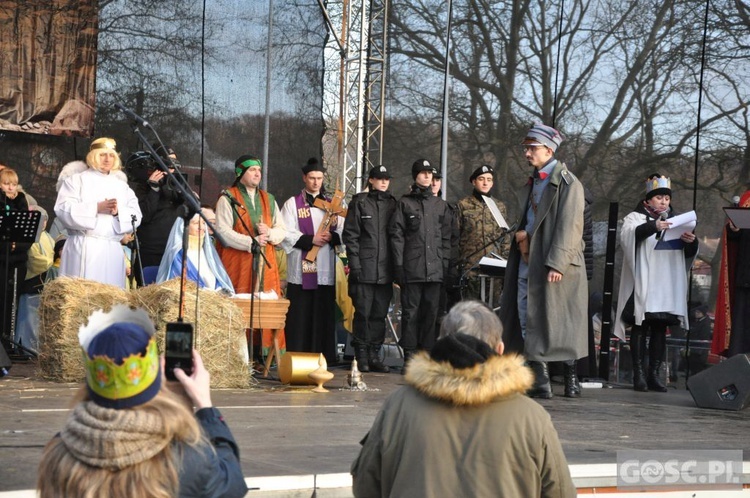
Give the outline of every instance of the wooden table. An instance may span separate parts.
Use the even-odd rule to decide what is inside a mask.
[[[248,298],[232,298],[241,310],[246,324],[250,324],[251,329],[272,329],[273,346],[266,359],[264,369],[263,376],[267,378],[274,356],[276,356],[278,365],[281,356],[279,350],[278,334],[279,330],[284,328],[286,319],[286,315],[290,304],[289,300],[283,298],[274,300],[267,300],[255,299],[253,306],[253,314],[252,321],[250,316],[251,300]]]

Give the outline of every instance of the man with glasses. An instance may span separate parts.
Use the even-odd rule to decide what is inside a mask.
[[[587,286],[583,239],[584,209],[584,189],[579,180],[554,155],[563,138],[558,130],[542,124],[536,124],[530,129],[522,143],[526,160],[533,169],[533,176],[529,180],[522,195],[521,220],[511,246],[499,313],[504,327],[504,340],[510,348],[522,350],[535,374],[535,384],[528,393],[531,397],[551,398],[552,394],[547,361],[564,361],[565,386],[564,393],[566,397],[580,397],[580,386],[576,377],[576,360],[587,354]]]

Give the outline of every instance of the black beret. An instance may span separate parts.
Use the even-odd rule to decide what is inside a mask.
[[[494,174],[494,171],[492,167],[488,165],[482,165],[474,171],[471,175],[469,179],[470,182],[472,182],[479,176],[487,173]]]

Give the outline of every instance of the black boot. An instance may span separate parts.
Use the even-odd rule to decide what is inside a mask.
[[[646,381],[646,376],[643,367],[643,362],[645,358],[646,343],[646,335],[644,330],[638,326],[634,326],[631,332],[630,341],[630,347],[633,370],[633,387],[635,391],[644,392],[648,392],[648,387]]]
[[[381,346],[372,346],[368,347],[368,356],[369,370],[372,372],[385,373],[389,373],[390,371],[389,367],[383,363],[380,359],[379,353]]]
[[[358,368],[360,372],[368,372],[370,371],[368,355],[368,350],[366,344],[361,343],[357,342],[354,347],[355,351],[355,357],[357,362]]]
[[[407,365],[410,359],[414,356],[415,352],[414,350],[403,350],[404,358],[403,366],[401,370],[401,374],[405,374],[406,372]]]
[[[531,389],[527,391],[527,395],[532,398],[550,399],[553,395],[549,376],[548,367],[546,362],[530,361],[527,363],[534,373],[535,377],[534,383]]]
[[[660,392],[668,392],[667,388],[661,380],[659,372],[660,368],[664,361],[666,345],[666,331],[652,330],[651,339],[649,345],[649,361],[647,383],[649,390]]]
[[[564,376],[564,397],[577,398],[581,396],[581,388],[576,373],[576,360],[571,360],[563,362]]]

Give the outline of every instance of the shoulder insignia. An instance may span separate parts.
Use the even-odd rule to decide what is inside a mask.
[[[570,171],[566,168],[561,171],[561,175],[564,181],[569,185],[575,181],[575,178]]]

